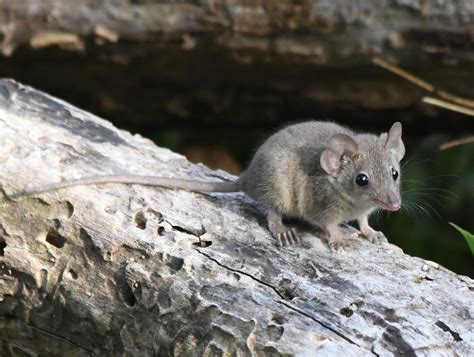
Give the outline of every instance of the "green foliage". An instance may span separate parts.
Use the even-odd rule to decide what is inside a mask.
[[[461,233],[465,239],[470,249],[472,254],[474,255],[474,234],[471,233],[461,228],[455,224],[450,222],[450,225],[454,227],[457,231]]]

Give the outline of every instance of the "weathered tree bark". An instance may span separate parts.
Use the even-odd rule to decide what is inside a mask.
[[[0,47],[4,54],[10,54],[18,45],[27,44],[37,48],[53,44],[64,45],[79,49],[84,48],[84,39],[95,37],[114,43],[120,39],[136,41],[158,40],[164,42],[181,38],[184,49],[194,48],[204,41],[224,48],[260,50],[272,53],[310,57],[315,63],[333,63],[341,61],[354,61],[357,55],[359,61],[371,55],[385,53],[400,59],[407,55],[413,60],[433,55],[448,55],[473,61],[473,48],[467,45],[474,31],[474,9],[470,0],[454,1],[435,1],[399,0],[390,2],[373,0],[358,2],[343,0],[336,1],[306,0],[301,1],[285,0],[274,2],[237,0],[233,1],[215,0],[186,1],[158,0],[143,1],[121,0],[70,0],[62,1],[50,0],[34,1],[23,0],[14,2],[6,1],[0,4],[0,12],[4,39]]]
[[[35,1],[20,0],[0,2],[0,33],[4,35],[0,45],[0,52],[9,56],[17,48],[27,49],[2,67],[6,74],[61,95],[96,112],[113,113],[110,117],[125,121],[133,120],[147,126],[179,123],[196,124],[248,123],[272,126],[278,121],[313,116],[351,119],[362,124],[372,121],[371,125],[388,126],[395,119],[412,120],[421,114],[434,117],[439,111],[419,103],[422,91],[397,77],[371,65],[370,58],[376,55],[408,67],[438,86],[462,96],[474,97],[471,77],[474,66],[474,50],[472,43],[474,28],[474,10],[472,0],[439,1],[399,0],[394,1],[310,0],[251,1],[243,0],[226,1],[222,0],[181,1],[161,0],[140,1],[124,0],[49,0]],[[57,57],[57,52],[39,51],[56,45],[83,53],[81,58]],[[431,122],[441,127],[448,120]],[[139,91],[140,96],[129,96]],[[460,131],[465,123],[459,123]],[[90,93],[91,86],[97,89]]]
[[[12,201],[8,195],[24,188],[82,176],[110,173],[130,173],[213,180],[217,177],[231,177],[224,172],[214,172],[201,165],[192,165],[181,156],[156,146],[149,140],[116,129],[110,123],[45,94],[4,79],[0,84],[0,179],[3,190],[0,211],[0,322],[0,354],[33,353],[79,355],[209,355],[231,353],[242,355],[393,355],[472,355],[474,351],[474,282],[467,277],[459,276],[432,262],[408,256],[392,245],[375,246],[359,238],[351,238],[352,250],[342,254],[330,253],[324,241],[308,232],[304,234],[304,247],[278,249],[266,228],[262,209],[242,194],[199,194],[173,190],[116,184],[73,188]]]

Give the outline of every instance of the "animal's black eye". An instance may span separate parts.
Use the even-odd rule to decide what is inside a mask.
[[[399,175],[398,171],[392,167],[391,172],[393,180],[396,181]]]
[[[360,186],[365,186],[369,184],[369,179],[367,175],[362,173],[356,177],[356,184]]]

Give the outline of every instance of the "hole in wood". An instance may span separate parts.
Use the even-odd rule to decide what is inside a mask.
[[[183,267],[184,263],[184,259],[177,257],[171,256],[169,259],[169,261],[171,268],[177,272],[178,271]]]
[[[450,333],[454,340],[458,342],[463,340],[462,339],[458,332],[456,332],[449,327],[448,325],[443,322],[439,320],[434,324],[438,327],[445,332],[446,332]]]
[[[293,289],[291,288],[283,288],[281,291],[281,293],[285,299],[289,300],[293,300],[296,296]]]
[[[159,226],[157,230],[157,232],[159,236],[163,236],[165,232],[165,228],[161,226]]]
[[[66,204],[67,212],[67,218],[69,218],[73,215],[74,211],[74,206],[68,201],[66,201],[65,204]]]
[[[46,238],[46,242],[58,248],[63,248],[66,241],[66,239],[57,232],[55,231],[51,231],[47,233]]]
[[[4,256],[4,250],[7,246],[6,242],[1,236],[0,239],[0,256]]]
[[[267,328],[268,338],[272,341],[277,341],[280,339],[284,332],[284,327],[280,325],[269,325]]]
[[[279,325],[280,325],[284,324],[286,320],[285,317],[279,314],[273,314],[272,319],[273,322]]]
[[[125,303],[129,306],[133,307],[136,303],[136,298],[131,288],[128,284],[124,283],[119,287],[120,293]]]
[[[195,246],[202,247],[204,247],[202,248],[208,247],[212,245],[212,241],[207,241],[201,240],[198,242],[191,243]]]
[[[348,307],[343,307],[345,308],[341,308],[340,311],[341,314],[347,317],[349,317],[353,315],[353,310]]]
[[[282,280],[280,281],[278,290],[283,297],[287,300],[293,300],[297,295],[297,287],[296,285],[291,279],[287,278],[282,278]]]
[[[135,219],[134,217],[136,227],[143,230],[146,228],[147,220],[143,213],[144,212],[139,212],[135,215]]]
[[[78,274],[72,269],[69,269],[69,275],[70,275],[72,279],[76,280],[78,278]]]

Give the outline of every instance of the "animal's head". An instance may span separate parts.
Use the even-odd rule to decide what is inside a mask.
[[[342,133],[331,136],[326,149],[321,156],[320,162],[321,166],[334,180],[338,189],[343,190],[354,198],[361,207],[374,208],[381,208],[392,211],[398,211],[401,206],[400,181],[400,162],[405,153],[405,148],[401,137],[402,133],[402,123],[395,122],[388,133],[384,133],[379,136],[369,135],[358,135],[354,137]]]

